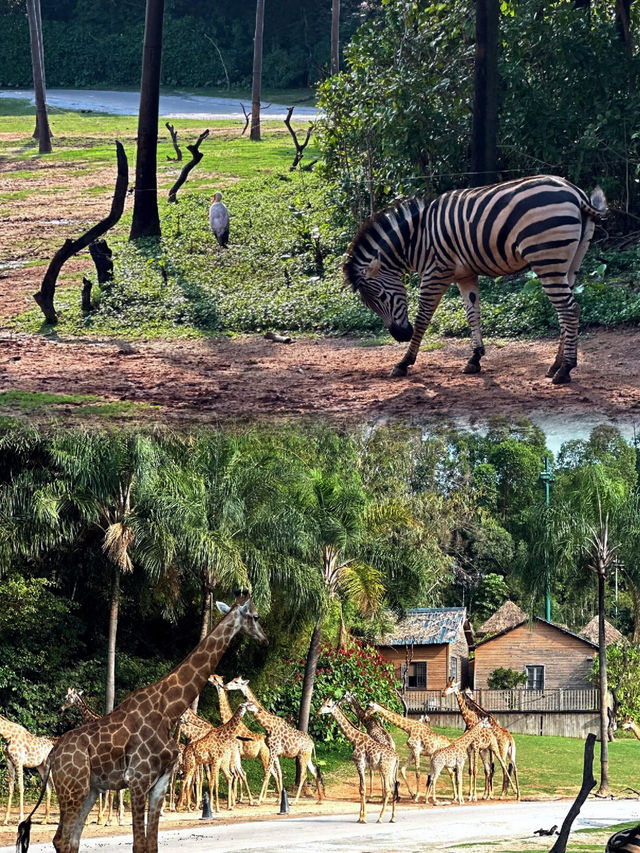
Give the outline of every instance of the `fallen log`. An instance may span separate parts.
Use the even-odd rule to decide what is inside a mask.
[[[168,203],[174,203],[178,202],[176,196],[179,189],[185,182],[191,170],[200,162],[204,155],[199,149],[200,144],[208,137],[210,131],[207,128],[198,138],[196,143],[187,146],[187,150],[191,153],[192,159],[183,167],[177,180],[170,190],[168,196]]]
[[[53,324],[57,322],[58,318],[54,305],[55,290],[58,276],[63,265],[68,259],[88,246],[117,223],[122,216],[128,185],[128,163],[125,151],[121,143],[116,140],[117,162],[117,176],[110,214],[76,240],[67,239],[52,259],[42,281],[40,290],[32,296],[44,314],[46,322]]]

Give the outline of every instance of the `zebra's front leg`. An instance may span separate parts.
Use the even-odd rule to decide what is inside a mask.
[[[415,363],[422,340],[437,307],[450,282],[432,281],[421,284],[421,288],[418,311],[410,344],[404,357],[393,368],[390,375],[394,377],[401,377],[407,375],[409,367]]]
[[[481,358],[485,353],[481,332],[479,291],[477,277],[457,282],[462,297],[466,315],[470,327],[473,346],[473,354],[463,369],[463,374],[478,374],[481,370]]]

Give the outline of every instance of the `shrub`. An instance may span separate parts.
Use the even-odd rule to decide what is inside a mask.
[[[490,689],[512,689],[524,685],[527,681],[527,674],[510,668],[498,667],[488,676],[487,684]]]

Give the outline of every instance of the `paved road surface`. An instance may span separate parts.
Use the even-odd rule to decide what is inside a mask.
[[[100,91],[94,90],[50,89],[47,92],[47,103],[51,106],[74,110],[89,110],[121,115],[137,115],[139,104],[139,92]],[[160,95],[160,115],[164,117],[210,119],[244,118],[239,99],[208,97],[185,94],[183,95]],[[263,120],[281,120],[286,117],[287,105],[271,104],[267,109],[263,108],[261,116]],[[33,105],[34,95],[32,89],[20,90],[0,90],[0,97],[28,99]],[[298,119],[309,119],[315,117],[317,113],[316,108],[296,106],[294,116]],[[243,102],[249,113],[251,108],[250,99]]]
[[[278,819],[216,826],[215,820],[192,829],[160,832],[160,853],[206,853],[254,853],[259,850],[274,853],[389,853],[401,850],[405,853],[423,853],[448,844],[510,839],[534,838],[533,831],[541,826],[547,828],[555,823],[561,825],[571,803],[562,802],[493,804],[474,807],[444,806],[437,809],[422,810],[398,808],[396,824],[376,824],[377,808],[371,807],[367,827],[356,824],[355,815],[321,815],[321,806],[317,817]],[[640,802],[635,800],[615,801],[589,800],[574,824],[574,828],[606,826],[623,821],[640,820]],[[82,840],[81,850],[105,853],[123,853],[131,847],[131,836]],[[30,847],[30,853],[51,852],[49,844],[35,844]],[[0,853],[14,853],[14,848],[0,848]],[[549,850],[550,843],[540,849]]]

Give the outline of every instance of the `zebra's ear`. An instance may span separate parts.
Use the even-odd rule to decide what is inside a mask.
[[[376,278],[380,272],[381,264],[380,258],[376,258],[372,259],[366,269],[365,274],[366,278]]]

